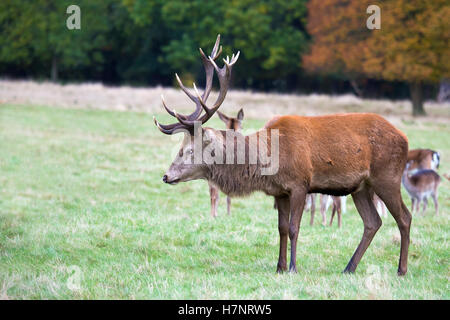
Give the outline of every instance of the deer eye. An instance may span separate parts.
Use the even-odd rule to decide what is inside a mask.
[[[188,154],[192,155],[194,153],[193,149],[189,149],[188,152]]]

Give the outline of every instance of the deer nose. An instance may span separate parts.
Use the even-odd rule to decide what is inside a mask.
[[[164,183],[167,183],[167,175],[164,175],[162,179]]]

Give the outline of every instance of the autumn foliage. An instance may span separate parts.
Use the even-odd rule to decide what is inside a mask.
[[[444,78],[450,77],[450,10],[449,2],[444,0],[391,0],[376,2],[369,0],[313,0],[308,3],[308,10],[309,14],[307,28],[313,39],[309,54],[303,57],[304,66],[308,71],[327,74],[334,73],[344,75],[350,79],[365,77],[404,81],[410,84],[414,114],[424,114],[421,90],[422,83],[437,82]],[[377,4],[381,9],[381,29],[369,30],[366,26],[366,21],[369,16],[366,12],[367,6]]]

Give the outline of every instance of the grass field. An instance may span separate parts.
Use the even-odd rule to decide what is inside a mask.
[[[273,199],[258,193],[244,199],[232,199],[232,216],[226,216],[225,195],[221,197],[218,219],[209,216],[209,196],[206,181],[197,181],[171,186],[162,183],[161,177],[170,164],[180,137],[163,136],[155,127],[149,113],[89,110],[2,104],[0,112],[0,298],[9,299],[298,299],[449,299],[450,254],[448,246],[449,234],[450,182],[443,182],[440,189],[440,216],[434,216],[431,204],[426,216],[413,216],[408,274],[403,278],[396,275],[400,246],[398,229],[392,217],[384,218],[382,225],[354,275],[341,274],[362,236],[363,224],[350,199],[342,228],[321,226],[318,218],[314,226],[309,226],[309,213],[305,213],[300,231],[297,259],[298,274],[275,274],[278,252],[277,214],[273,207]],[[404,121],[398,127],[408,135],[411,147],[427,147],[441,151],[442,162],[439,173],[450,172],[450,128],[447,123]],[[266,121],[256,117],[244,121],[245,129],[259,129]],[[215,116],[209,125],[218,129],[224,126]],[[164,123],[172,121],[166,114],[157,116]],[[410,201],[404,192],[404,200],[410,207]]]

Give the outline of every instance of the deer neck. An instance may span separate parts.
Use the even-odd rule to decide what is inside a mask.
[[[223,153],[223,161],[220,163],[215,163],[208,165],[207,180],[211,182],[218,187],[226,194],[232,196],[244,196],[256,191],[261,191],[270,192],[272,181],[271,183],[272,176],[261,174],[261,162],[258,156],[253,161],[250,154],[251,150],[256,150],[254,144],[256,139],[252,139],[253,135],[245,136],[238,132],[233,132],[234,136],[229,133],[231,132],[221,131],[220,132],[224,138]],[[226,143],[227,139],[230,142],[230,138],[235,139],[234,143],[230,143]]]

